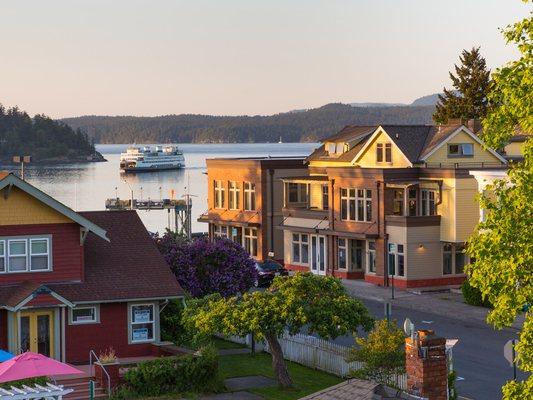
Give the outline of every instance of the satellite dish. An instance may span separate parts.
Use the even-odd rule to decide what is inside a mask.
[[[412,336],[412,335],[414,332],[414,325],[409,318],[406,318],[404,322],[403,327],[404,331],[407,336]]]

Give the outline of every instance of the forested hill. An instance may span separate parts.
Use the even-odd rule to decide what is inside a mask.
[[[96,151],[92,142],[84,132],[74,129],[62,122],[56,121],[43,115],[37,115],[32,118],[25,112],[15,107],[7,109],[0,104],[0,163],[10,163],[14,155],[31,155],[34,162],[66,162],[91,161],[102,161],[103,157]]]
[[[62,119],[74,129],[80,129],[97,143],[165,143],[170,142],[189,143],[277,142],[281,136],[284,142],[303,142],[318,141],[336,132],[349,124],[369,125],[374,124],[420,124],[431,123],[434,106],[404,106],[358,107],[336,103],[314,109],[284,113],[268,116],[217,116],[184,114],[149,117],[117,116],[86,116]]]

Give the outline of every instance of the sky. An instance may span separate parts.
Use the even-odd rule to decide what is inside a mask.
[[[265,115],[297,109],[311,108],[334,102],[393,102],[408,103],[418,97],[441,91],[443,86],[449,86],[448,72],[458,60],[461,49],[479,46],[491,69],[517,57],[517,49],[506,45],[499,29],[526,16],[530,7],[518,0],[150,0],[23,0],[11,1],[3,0],[0,9],[0,103],[6,106],[18,106],[31,114],[42,113],[55,118],[85,115],[158,115],[187,113],[225,115]]]

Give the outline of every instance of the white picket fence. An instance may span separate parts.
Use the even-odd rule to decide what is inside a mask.
[[[346,359],[350,352],[350,347],[336,344],[326,340],[303,334],[290,335],[286,332],[279,340],[285,359],[304,365],[308,367],[320,370],[342,377],[348,376],[351,371],[362,368],[363,363],[359,362],[347,362]],[[404,390],[407,390],[407,378],[405,374],[390,377],[389,384],[393,385]],[[250,336],[242,337],[232,336],[225,339],[250,346],[251,341]],[[257,352],[263,350],[269,352],[268,345],[261,343],[256,343]]]

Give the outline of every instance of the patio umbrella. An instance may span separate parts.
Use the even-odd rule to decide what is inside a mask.
[[[0,364],[0,383],[13,381],[36,377],[47,376],[69,375],[74,374],[83,374],[83,372],[68,365],[47,357],[43,355],[30,352],[26,352]]]
[[[6,351],[2,350],[0,350],[0,363],[11,359],[15,356],[14,355]]]

